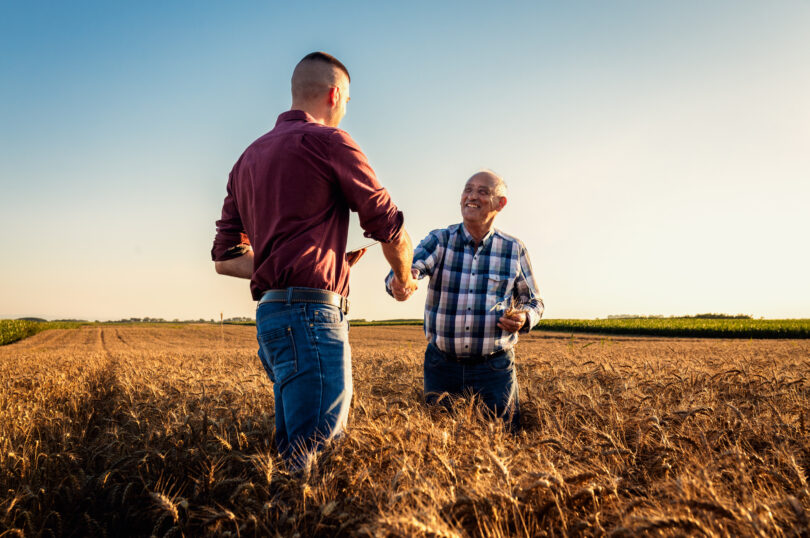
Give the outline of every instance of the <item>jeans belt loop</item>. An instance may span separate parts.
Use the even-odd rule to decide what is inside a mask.
[[[287,290],[287,299],[286,304],[291,306],[292,302],[293,289],[292,287],[288,287]]]

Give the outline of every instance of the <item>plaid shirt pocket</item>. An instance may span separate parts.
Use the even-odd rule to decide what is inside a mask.
[[[507,291],[508,293],[510,279],[500,275],[490,275],[487,279],[487,288],[486,305],[488,309],[493,307],[497,304],[508,300]],[[510,305],[504,305],[507,307]]]

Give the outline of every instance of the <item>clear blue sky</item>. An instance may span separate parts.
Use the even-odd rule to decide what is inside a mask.
[[[325,50],[342,59],[352,74],[352,101],[342,126],[358,141],[406,217],[406,225],[416,241],[432,229],[460,221],[458,200],[464,180],[482,166],[498,171],[510,184],[509,203],[495,225],[525,241],[550,317],[602,317],[611,314],[691,314],[711,311],[773,317],[810,317],[810,67],[810,1],[720,1],[638,2],[427,2],[389,3],[163,2],[2,2],[0,15],[0,318],[30,315],[98,319],[151,316],[185,318],[254,315],[246,282],[215,275],[208,255],[229,171],[244,147],[273,126],[276,116],[290,106],[289,79],[294,64],[309,51]],[[421,317],[424,290],[408,303],[397,304],[381,292],[386,265],[377,246],[352,273],[352,318]],[[349,247],[363,240],[355,226]]]

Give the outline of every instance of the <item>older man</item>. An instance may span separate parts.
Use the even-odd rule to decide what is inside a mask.
[[[514,348],[520,332],[527,333],[539,320],[543,312],[543,302],[539,295],[526,249],[521,241],[494,228],[495,217],[507,205],[506,186],[503,179],[490,170],[475,173],[467,182],[461,196],[462,223],[433,231],[415,248],[412,270],[415,277],[430,279],[424,317],[424,328],[428,341],[424,365],[424,389],[427,402],[434,403],[443,392],[455,395],[470,392],[478,394],[489,409],[507,420],[510,429],[515,430],[519,423],[518,388],[514,363]],[[386,280],[388,292],[399,300],[406,299],[410,292],[390,286],[395,280],[392,272]]]
[[[345,65],[329,54],[318,52],[305,56],[295,67],[291,81],[292,108],[278,117],[275,128],[249,145],[232,169],[212,251],[217,273],[250,279],[253,298],[258,301],[256,316],[259,357],[274,386],[277,449],[296,467],[301,467],[323,442],[339,434],[346,424],[352,392],[352,382],[347,319],[350,266],[357,261],[363,252],[345,253],[350,210],[357,212],[366,236],[381,241],[384,254],[396,275],[393,286],[399,296],[407,295],[417,286],[410,272],[413,248],[403,225],[403,216],[379,182],[361,150],[347,133],[337,128],[347,109],[350,77]]]

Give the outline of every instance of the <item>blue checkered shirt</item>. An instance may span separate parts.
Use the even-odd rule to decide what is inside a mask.
[[[537,288],[526,248],[521,241],[496,229],[492,229],[482,240],[477,249],[472,237],[462,224],[456,224],[444,229],[434,230],[415,248],[413,266],[419,273],[418,278],[430,277],[424,315],[424,329],[428,340],[441,350],[459,356],[487,355],[497,351],[513,348],[518,339],[517,333],[509,333],[496,326],[513,297],[517,306],[526,311],[527,322],[519,332],[527,333],[541,318],[544,307]],[[386,279],[386,290],[391,294],[390,283],[394,276],[391,271]]]

